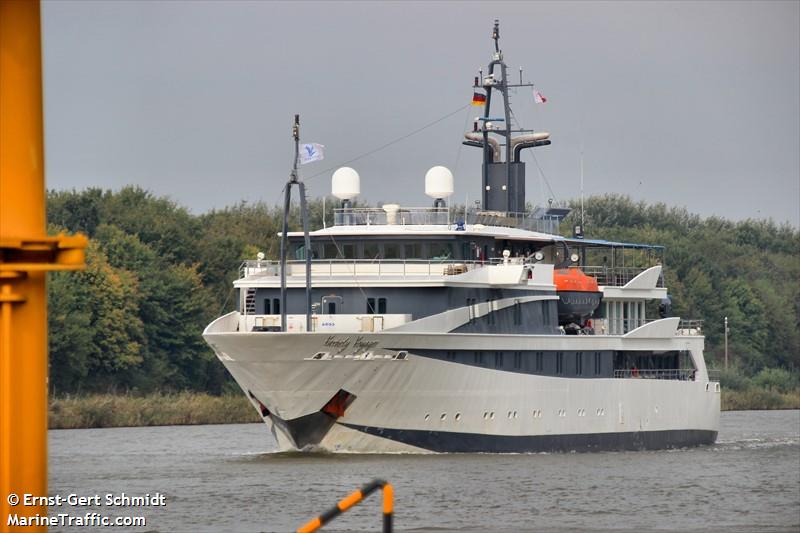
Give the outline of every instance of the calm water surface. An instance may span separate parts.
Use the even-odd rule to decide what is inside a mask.
[[[254,532],[291,531],[374,477],[386,478],[395,486],[396,531],[436,532],[459,531],[538,531],[551,532],[638,531],[800,532],[800,411],[752,412],[723,412],[719,440],[715,446],[672,451],[575,454],[465,455],[327,455],[274,453],[275,442],[262,424],[50,431],[50,493],[87,495],[124,492],[131,495],[160,492],[166,495],[167,507],[114,509],[96,509],[111,516],[139,514],[147,517],[147,527],[105,529],[101,531],[174,532]],[[324,531],[380,531],[380,495],[375,495],[330,524]],[[92,528],[50,528],[54,531],[88,531]]]

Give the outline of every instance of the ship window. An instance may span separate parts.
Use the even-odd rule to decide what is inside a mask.
[[[327,314],[331,315],[336,314],[336,303],[334,302],[327,302]]]
[[[326,259],[333,259],[340,258],[339,253],[335,244],[333,243],[325,243],[323,247],[323,257]]]
[[[366,313],[369,314],[375,314],[375,298],[367,298],[367,304]]]
[[[342,244],[340,248],[342,252],[345,259],[355,259],[356,257],[355,248],[355,244]]]
[[[504,365],[503,359],[504,357],[503,352],[495,352],[495,368],[502,368]]]
[[[447,354],[447,360],[450,361],[455,361],[456,359],[456,353],[453,351],[448,351]]]
[[[594,357],[595,364],[594,373],[598,376],[601,372],[601,353],[599,352],[595,352]]]
[[[518,300],[514,304],[514,324],[517,325],[521,325],[522,323],[521,305]]]
[[[271,314],[270,309],[271,311],[271,302],[269,298],[265,299],[264,298],[263,307],[263,314],[265,315],[269,315]]]
[[[519,369],[521,368],[522,364],[522,353],[518,351],[514,353],[514,368]]]
[[[496,321],[496,317],[494,312],[492,310],[492,301],[490,300],[486,300],[487,305],[489,309],[488,310],[487,318],[489,326],[490,325],[494,325]]]
[[[541,304],[542,309],[543,325],[547,326],[551,326],[550,306],[548,301],[542,301]]]
[[[447,242],[434,242],[429,245],[429,256],[434,260],[447,260],[453,258],[453,253],[452,244]]]
[[[404,255],[405,259],[422,259],[422,247],[420,243],[404,243]]]
[[[378,305],[377,310],[379,314],[386,314],[387,312],[387,299],[385,298],[378,298]]]
[[[272,309],[274,314],[279,314],[281,313],[280,306],[281,300],[278,298],[274,298],[272,301]]]
[[[535,353],[535,370],[538,372],[542,372],[543,370],[543,352],[540,351]]]
[[[582,352],[576,352],[576,374],[578,375],[582,375],[583,373],[583,356]]]
[[[484,362],[484,360],[483,353],[479,351],[475,351],[474,354],[474,363],[477,365],[483,366]]]
[[[398,244],[394,243],[383,243],[383,258],[388,259],[398,259],[400,256],[400,252]]]
[[[556,374],[562,374],[563,372],[563,352],[556,352]]]
[[[364,258],[370,260],[380,258],[379,251],[379,247],[378,243],[372,242],[365,242],[363,246],[364,252]]]

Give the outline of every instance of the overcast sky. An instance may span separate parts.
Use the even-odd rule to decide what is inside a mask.
[[[471,100],[473,76],[491,60],[493,18],[501,19],[501,47],[516,79],[519,66],[549,101],[535,105],[530,91],[520,90],[510,101],[523,126],[551,132],[553,146],[535,150],[551,192],[528,153],[527,196],[533,204],[579,197],[580,151],[584,145],[585,194],[622,193],[637,199],[681,206],[705,216],[714,214],[738,220],[754,216],[800,225],[800,2],[396,2],[77,2],[43,1],[47,181],[49,189],[117,188],[134,183],[199,212],[247,200],[277,203],[292,161],[291,123],[294,112],[301,114],[303,140],[326,145],[325,160],[301,167],[313,197],[329,193],[331,171],[311,179],[312,175],[358,156],[459,109]],[[454,170],[456,203],[477,199],[480,191],[480,150],[459,144],[479,108],[468,107],[420,133],[351,164],[361,175],[363,200],[427,206],[423,177],[429,167],[441,164]]]

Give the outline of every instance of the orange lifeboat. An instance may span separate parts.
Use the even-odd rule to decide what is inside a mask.
[[[602,293],[595,278],[587,275],[577,267],[554,269],[554,283],[559,297],[558,306],[558,317],[560,325],[576,324],[583,326],[586,321],[600,305],[602,298]]]

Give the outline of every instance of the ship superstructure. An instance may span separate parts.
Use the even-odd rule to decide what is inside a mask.
[[[359,193],[359,177],[353,169],[341,168],[333,176],[333,194],[342,200],[332,227],[306,232],[283,232],[286,243],[280,263],[258,259],[243,263],[236,283],[237,310],[213,321],[203,335],[265,421],[283,450],[316,448],[354,452],[509,452],[662,448],[714,443],[719,425],[720,387],[707,370],[703,356],[703,338],[699,323],[670,316],[663,274],[663,247],[613,242],[558,235],[558,224],[570,210],[552,206],[526,213],[523,150],[551,144],[548,133],[512,128],[508,89],[530,85],[508,81],[496,22],[493,34],[495,50],[487,69],[474,80],[485,107],[463,142],[483,150],[481,207],[455,210],[445,204],[453,189],[453,175],[443,167],[433,167],[425,177],[426,193],[435,201],[431,208],[406,208],[392,203],[379,208],[353,208],[349,201]],[[491,117],[492,96],[502,99],[503,117]]]

